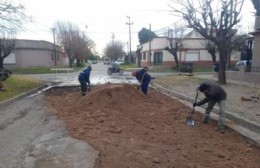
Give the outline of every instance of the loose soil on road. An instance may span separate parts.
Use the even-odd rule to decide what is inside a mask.
[[[127,84],[109,84],[94,86],[86,96],[81,96],[79,87],[58,88],[54,88],[45,93],[46,106],[57,115],[59,119],[64,121],[68,130],[72,137],[86,141],[101,152],[99,158],[96,162],[96,168],[183,168],[193,168],[197,167],[202,168],[217,168],[221,167],[230,168],[242,168],[246,167],[255,168],[260,168],[260,149],[250,144],[246,139],[238,133],[228,128],[225,134],[219,133],[217,129],[217,122],[212,120],[207,124],[200,123],[202,116],[198,113],[194,114],[195,126],[189,126],[185,124],[186,117],[190,115],[192,109],[176,99],[167,96],[154,89],[150,89],[147,96],[142,95],[140,91],[134,86]]]

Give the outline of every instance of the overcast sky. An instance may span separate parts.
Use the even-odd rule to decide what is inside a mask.
[[[170,8],[167,4],[172,4],[171,0],[54,0],[50,1],[42,0],[22,0],[22,4],[24,4],[27,10],[27,13],[33,17],[33,23],[27,25],[27,31],[18,35],[18,38],[23,39],[44,40],[53,42],[53,37],[50,29],[56,21],[68,21],[79,26],[81,30],[86,32],[86,33],[96,44],[97,51],[101,54],[106,44],[112,41],[112,34],[114,34],[114,40],[118,40],[124,43],[126,52],[128,50],[129,38],[129,25],[125,24],[129,21],[127,17],[128,15],[130,17],[131,27],[131,47],[134,52],[138,43],[138,32],[144,27],[148,29],[150,24],[152,31],[158,31],[168,27],[174,23],[182,21],[181,18],[176,18],[170,14]],[[252,26],[254,19],[254,9],[251,0],[245,0],[242,15],[244,19],[242,23],[242,28],[247,29]]]

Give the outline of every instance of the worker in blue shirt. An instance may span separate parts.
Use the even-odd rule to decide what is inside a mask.
[[[132,74],[133,77],[134,75],[140,84],[141,90],[145,96],[146,94],[147,96],[147,93],[150,81],[151,81],[151,76],[147,73],[148,69],[148,67],[144,67],[143,69],[137,71],[133,71]]]
[[[81,72],[78,77],[79,83],[80,81],[81,88],[81,92],[82,96],[85,96],[87,92],[87,89],[89,92],[90,88],[90,78],[89,80],[90,76],[90,73],[92,69],[92,68],[93,67],[89,66]],[[88,87],[87,85],[88,83]]]

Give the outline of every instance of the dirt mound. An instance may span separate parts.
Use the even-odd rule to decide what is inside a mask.
[[[142,95],[134,86],[126,84],[106,84],[91,88],[91,91],[85,96],[80,96],[80,88],[66,88],[52,89],[46,93],[46,102],[49,107],[55,109],[58,117],[65,122],[68,130],[73,137],[87,141],[100,152],[100,158],[97,162],[96,167],[112,168],[121,167],[119,168],[130,167],[139,168],[150,167],[208,167],[214,168],[225,167],[246,167],[259,168],[260,162],[260,149],[249,144],[240,134],[228,129],[226,134],[220,134],[217,130],[217,121],[212,121],[208,124],[202,124],[200,114],[195,112],[194,117],[196,121],[195,126],[191,127],[186,125],[185,120],[190,113],[191,109],[178,101],[167,96],[155,90],[150,89],[147,96]]]

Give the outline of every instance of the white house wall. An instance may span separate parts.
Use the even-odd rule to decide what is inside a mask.
[[[210,54],[206,49],[206,40],[200,35],[194,31],[188,34],[182,41],[183,45],[182,51],[179,50],[177,54],[178,54],[178,59],[182,62],[183,62],[187,61],[186,54],[192,55],[192,54],[196,55],[197,58],[191,62],[207,65],[211,62],[212,62],[212,58]],[[145,52],[146,58],[141,60],[141,64],[144,65],[148,64],[148,66],[151,58],[151,63],[153,64],[154,60],[154,54],[158,52],[162,53],[163,55],[163,65],[174,65],[175,63],[174,57],[166,50],[165,51],[165,47],[169,47],[169,41],[164,37],[157,37],[159,38],[154,38],[150,43],[148,42],[142,45],[142,59]],[[233,51],[231,54],[231,61],[236,61],[240,59],[241,52],[237,51]],[[219,54],[217,50],[216,55],[216,60],[219,60]],[[150,59],[149,56],[149,49],[151,52],[151,57]]]
[[[169,43],[167,39],[163,38],[154,38],[151,42],[151,49],[155,50],[162,49],[163,49],[167,46],[169,46]],[[150,48],[149,43],[148,41],[147,43],[143,44],[143,49],[141,50],[145,51],[149,51]]]
[[[16,59],[16,66],[19,67],[23,67],[40,66],[52,66],[53,64],[52,57],[51,59],[52,55],[53,52],[49,50],[50,51],[42,50],[28,50],[22,49],[24,50],[17,50],[15,51]]]
[[[55,66],[55,62],[53,57],[54,53],[54,44],[46,41],[28,40],[16,40],[15,48],[12,54],[10,54],[11,57],[9,61],[8,60],[9,55],[5,64],[5,67],[11,68],[18,67],[38,67],[36,66],[48,67]],[[57,66],[61,66],[66,64],[68,61],[65,56],[61,49],[61,47],[56,45],[57,62]]]
[[[206,43],[206,41],[202,39],[192,39],[188,38],[190,39],[184,39],[183,42],[183,48],[194,49],[199,49],[197,50],[201,49],[205,49]]]
[[[254,40],[253,54],[252,61],[252,67],[260,67],[260,33],[257,33],[256,35],[255,33]]]

